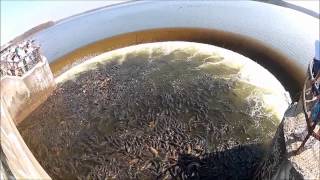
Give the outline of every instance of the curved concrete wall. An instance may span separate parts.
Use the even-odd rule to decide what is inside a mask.
[[[41,57],[43,58],[29,71],[21,77],[13,76],[7,76],[1,77],[1,120],[1,152],[3,152],[6,157],[1,157],[1,167],[3,162],[9,167],[8,173],[3,170],[0,171],[1,177],[10,179],[13,177],[6,177],[3,175],[12,176],[18,179],[48,179],[50,178],[35,158],[32,153],[28,148],[16,127],[16,125],[20,122],[47,98],[51,94],[55,87],[54,79],[45,57]]]
[[[314,50],[314,41],[319,37],[319,19],[309,16],[293,10],[287,9],[273,5],[250,1],[194,1],[190,2],[184,1],[159,1],[155,2],[131,2],[115,6],[107,7],[68,18],[59,22],[55,25],[35,34],[33,38],[41,43],[43,53],[48,59],[49,63],[53,64],[64,56],[80,48],[101,40],[123,35],[129,33],[166,28],[169,33],[171,28],[191,28],[211,30],[215,30],[215,32],[225,32],[251,38],[260,42],[266,47],[274,50],[279,52],[290,61],[291,67],[295,68],[298,77],[303,79],[303,75],[309,61],[313,58]],[[49,178],[38,165],[31,166],[30,172],[36,172],[40,170],[40,176],[43,178]],[[141,36],[139,41],[137,39],[131,44],[136,44],[146,42]],[[20,172],[19,167],[11,171]],[[30,178],[30,176],[20,176],[23,178]],[[247,40],[241,46],[246,46]],[[30,153],[26,157],[33,157]],[[11,132],[20,135],[17,131]],[[214,36],[219,35],[219,33],[215,33]],[[156,31],[150,31],[152,34]],[[279,61],[279,65],[283,62]]]
[[[108,38],[127,33],[141,31],[150,29],[169,28],[189,28],[212,29],[234,33],[256,39],[281,52],[291,60],[302,72],[306,69],[308,62],[313,58],[314,52],[314,41],[319,38],[319,19],[310,16],[297,11],[269,4],[252,1],[194,1],[190,2],[186,1],[157,1],[155,2],[132,2],[103,8],[68,18],[61,21],[55,25],[36,34],[34,38],[41,43],[43,52],[46,56],[50,63],[63,56],[79,48],[102,39]]]

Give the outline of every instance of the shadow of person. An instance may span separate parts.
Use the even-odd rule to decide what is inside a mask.
[[[206,179],[253,179],[254,173],[258,167],[263,158],[265,154],[262,145],[251,144],[249,145],[242,145],[223,151],[210,153],[198,156],[187,154],[181,154],[178,159],[176,164],[168,169],[165,173],[169,173],[173,179],[191,179],[189,180]]]

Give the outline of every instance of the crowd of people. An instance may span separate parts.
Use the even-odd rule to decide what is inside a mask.
[[[0,72],[1,76],[6,76],[4,75],[13,76],[21,76],[37,64],[40,60],[41,59],[39,51],[40,47],[33,41],[35,40],[27,40],[22,42],[15,45],[8,46],[8,47],[1,51],[1,65]]]

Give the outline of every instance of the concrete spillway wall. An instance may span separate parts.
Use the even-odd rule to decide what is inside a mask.
[[[13,176],[17,178],[49,179],[50,178],[34,157],[24,142],[16,127],[16,125],[20,122],[49,96],[55,87],[54,79],[45,57],[42,57],[41,61],[29,71],[21,77],[11,76],[6,76],[1,79],[1,149],[5,155],[1,157],[1,178],[7,178]]]
[[[19,178],[51,179],[34,157],[24,142],[16,127],[23,119],[49,96],[55,87],[55,81],[48,64],[44,57],[41,62],[36,65],[33,69],[21,77],[5,77],[1,79],[1,147],[5,156],[1,158],[1,163],[6,163],[1,166],[2,180],[11,176]],[[298,147],[303,138],[295,138],[300,135],[303,137],[306,130],[305,122],[300,101],[289,107],[275,135],[270,153],[265,159],[256,173],[256,179],[289,179],[294,178],[319,179],[320,162],[316,160],[320,158],[318,151],[320,143],[311,138],[307,144],[307,148],[300,154],[296,156],[288,156],[290,152]]]
[[[297,150],[300,145],[306,136],[308,132],[304,114],[302,106],[302,98],[299,101],[292,104],[287,110],[281,123],[278,128],[273,140],[272,147],[268,155],[261,164],[260,167],[256,173],[256,179],[320,179],[320,142],[313,137],[310,137],[302,150],[302,152],[298,154],[293,154],[294,151]],[[320,127],[316,126],[315,130],[317,131]]]
[[[246,55],[258,61],[270,62],[265,59],[275,59],[273,65],[293,76],[294,84],[302,83],[305,70],[309,61],[313,57],[314,49],[314,40],[319,37],[319,20],[296,11],[268,4],[242,1],[236,2],[211,2],[207,1],[191,2],[184,1],[180,2],[167,1],[162,3],[140,2],[134,2],[112,7],[108,7],[68,18],[34,35],[35,39],[41,43],[43,52],[48,59],[52,68],[57,71],[69,61],[84,56],[85,54],[75,53],[77,49],[82,53],[89,55],[130,45],[149,42],[180,40],[220,45],[234,50],[242,54],[241,50],[250,46],[255,47],[258,43],[251,43],[243,38],[236,39],[235,36],[249,37],[263,44],[255,56]],[[44,100],[53,88],[53,78],[47,63],[39,65],[38,70],[31,71],[28,77],[1,79],[1,147],[6,157],[1,157],[1,161],[7,163],[0,166],[2,174],[0,180],[6,177],[4,171],[9,170],[11,175],[20,178],[50,179],[24,143],[15,125],[21,121],[29,112]],[[265,162],[277,160],[269,171],[262,171],[257,177],[267,178],[276,177],[282,177],[280,172],[287,172],[289,166],[284,166],[286,157],[280,155],[286,151],[285,134],[282,124],[279,128],[273,145],[275,153],[267,158]],[[94,46],[96,41],[100,41],[101,46],[94,51],[85,50],[95,50]],[[229,47],[225,37],[230,37],[230,33],[234,34],[230,40]],[[271,54],[277,54],[272,58],[268,58]],[[30,106],[30,102],[35,102],[34,106]],[[238,43],[233,45],[235,39]],[[69,58],[73,54],[75,58]],[[35,95],[33,100],[31,94]],[[38,82],[34,84],[29,82]]]
[[[31,70],[29,71],[21,77],[15,76],[4,76],[1,80],[1,102],[4,106],[8,108],[8,112],[13,119],[15,124],[19,123],[28,115],[28,111],[24,111],[27,109],[31,111],[37,106],[46,98],[50,91],[54,86],[54,80],[49,66],[47,62],[45,57],[42,56],[42,60]]]

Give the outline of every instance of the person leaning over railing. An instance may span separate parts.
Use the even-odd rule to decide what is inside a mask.
[[[310,116],[308,112],[310,110],[306,108],[305,99],[303,99],[305,116],[307,125],[308,133],[300,145],[297,149],[293,151],[294,156],[295,155],[299,154],[300,151],[302,147],[304,147],[305,143],[306,143],[310,136],[312,136],[318,140],[320,140],[320,128],[316,134],[314,130],[316,126],[320,121],[320,90],[319,86],[320,76],[320,45],[319,40],[315,42],[315,56],[313,60],[310,64],[308,74],[309,78],[305,81],[311,81],[312,91],[312,97],[313,95],[312,101],[315,101],[311,109],[311,111]],[[305,95],[305,86],[303,92]]]

